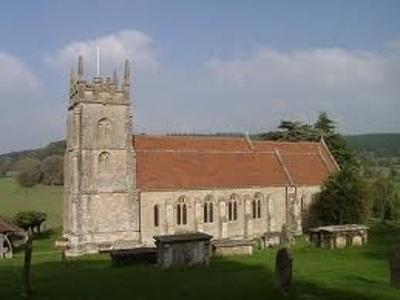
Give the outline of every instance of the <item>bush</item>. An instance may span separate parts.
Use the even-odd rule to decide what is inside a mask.
[[[46,157],[42,162],[41,168],[42,176],[42,183],[48,185],[62,185],[63,183],[63,157],[59,155],[53,155]]]
[[[345,168],[330,176],[328,180],[324,185],[318,199],[318,217],[320,224],[325,225],[347,224],[356,223],[365,224],[368,219],[370,211],[370,203],[366,184],[359,175],[358,172],[351,168]]]
[[[11,159],[6,158],[1,160],[0,161],[0,176],[6,176],[9,171],[10,171],[12,167],[12,163]]]
[[[19,185],[23,186],[24,187],[32,187],[40,182],[41,176],[41,164],[39,160],[34,158],[25,158],[18,161],[17,162],[15,166],[15,178]]]
[[[23,212],[19,212],[14,216],[13,221],[15,224],[27,231],[31,231],[31,232],[35,231],[39,233],[40,233],[40,227],[42,223],[46,220],[47,216],[47,214],[43,212],[33,211],[21,211]]]

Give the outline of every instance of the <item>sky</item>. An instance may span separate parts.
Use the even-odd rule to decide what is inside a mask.
[[[134,116],[134,131],[147,133],[254,132],[273,130],[284,119],[313,122],[320,111],[325,111],[336,120],[339,130],[347,134],[382,132],[400,132],[400,20],[400,0],[306,1],[237,1],[233,0],[205,1],[55,1],[15,1],[0,2],[0,153],[41,147],[53,141],[65,138],[69,75],[72,66],[76,68],[78,54],[82,54],[85,62],[85,76],[89,79],[95,75],[96,47],[101,50],[101,75],[111,75],[115,67],[121,75],[124,60],[129,58],[133,62],[132,97],[132,112]]]

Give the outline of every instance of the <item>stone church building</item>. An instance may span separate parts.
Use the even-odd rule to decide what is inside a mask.
[[[77,74],[71,72],[67,128],[67,147],[65,159],[64,237],[68,240],[69,249],[66,255],[77,255],[113,249],[154,246],[153,236],[189,232],[204,232],[212,235],[214,239],[253,239],[270,232],[279,232],[284,223],[295,232],[300,234],[307,225],[307,210],[314,197],[329,174],[338,170],[338,165],[324,142],[283,142],[251,140],[247,137],[216,137],[133,135],[130,101],[130,67],[127,61],[121,83],[115,74],[111,77],[97,77],[87,82],[83,76],[83,61],[80,56]]]

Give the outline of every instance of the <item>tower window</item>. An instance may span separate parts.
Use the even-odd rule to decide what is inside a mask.
[[[184,197],[180,197],[178,200],[178,203],[176,208],[177,214],[177,225],[186,225],[187,223],[187,204],[185,203],[185,199]]]
[[[98,158],[98,162],[99,168],[100,173],[105,173],[109,172],[110,168],[110,161],[111,157],[110,153],[106,152],[101,152]]]
[[[103,118],[98,121],[97,126],[99,141],[104,144],[104,143],[108,143],[110,142],[111,130],[111,121],[107,118]]]

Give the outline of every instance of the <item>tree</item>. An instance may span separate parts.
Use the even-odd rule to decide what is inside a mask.
[[[334,121],[329,118],[327,113],[325,112],[321,112],[318,117],[316,122],[314,124],[314,128],[318,131],[320,136],[329,136],[334,134],[336,129],[336,125]]]
[[[317,142],[323,137],[332,154],[340,166],[343,167],[347,166],[358,169],[360,165],[357,159],[354,151],[347,147],[347,143],[343,136],[336,132],[336,122],[329,118],[327,112],[321,112],[313,125],[305,124],[301,122],[284,120],[278,127],[279,131],[272,131],[261,135],[262,139],[270,140],[299,141],[312,141]]]
[[[392,177],[386,177],[381,173],[376,179],[371,186],[371,199],[374,216],[379,218],[383,224],[386,220],[398,220],[400,217],[400,194]]]
[[[291,141],[295,142],[300,141],[318,141],[319,137],[318,132],[314,129],[312,125],[307,124],[297,121],[291,121],[283,120],[278,127],[279,131],[272,131],[261,135],[262,139],[271,140],[276,140]]]
[[[345,167],[349,166],[358,169],[360,165],[356,157],[355,152],[348,147],[345,139],[341,134],[337,133],[336,122],[330,118],[326,112],[321,112],[313,126],[316,131],[317,131],[319,136],[323,137],[328,147],[338,163],[341,167]]]
[[[27,231],[31,232],[36,231],[40,234],[40,228],[42,223],[46,220],[47,216],[47,214],[43,212],[33,211],[21,211],[23,212],[19,212],[14,216],[13,221],[15,224]]]
[[[42,182],[43,184],[52,185],[62,185],[63,181],[63,157],[59,155],[53,155],[46,157],[42,162],[41,166],[42,178]]]
[[[17,162],[15,166],[16,175],[15,176],[16,181],[22,186],[25,187],[32,187],[40,182],[41,176],[41,169],[40,171],[41,164],[39,160],[34,158],[25,158],[18,161]]]
[[[0,161],[0,176],[1,176],[7,175],[7,171],[8,172],[11,170],[12,166],[12,160],[8,158],[6,158],[1,160]]]
[[[370,213],[370,204],[366,184],[362,179],[357,171],[352,168],[346,167],[330,176],[324,185],[318,199],[318,218],[321,223],[325,225],[337,224],[366,223]]]
[[[348,147],[346,141],[342,135],[336,133],[325,137],[325,141],[327,145],[338,164],[342,167],[347,167],[359,169],[360,165],[359,161],[357,159],[356,155],[354,151]]]

